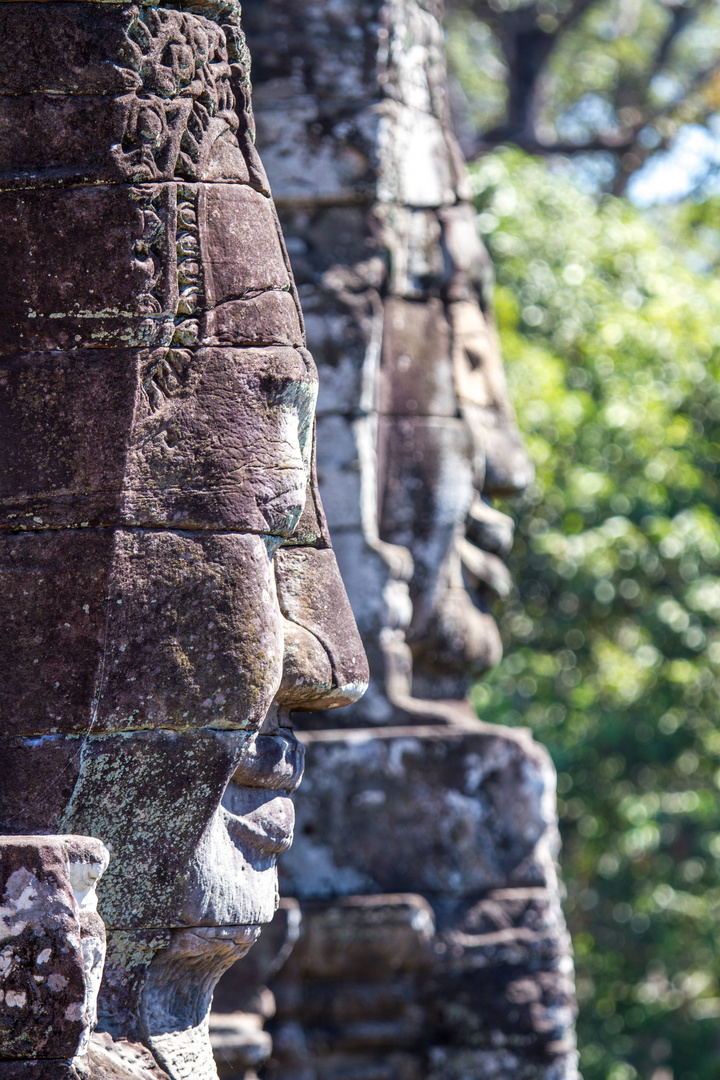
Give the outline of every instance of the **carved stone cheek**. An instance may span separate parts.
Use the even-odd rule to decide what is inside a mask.
[[[305,489],[309,477],[313,411],[318,386],[313,372],[308,372],[301,350],[273,347],[262,349],[202,349],[188,355],[188,371],[175,379],[157,412],[141,404],[126,462],[121,519],[130,524],[171,522],[178,528],[240,528],[280,536],[292,535],[305,502]]]
[[[246,186],[167,184],[1,193],[0,206],[9,221],[4,240],[12,262],[24,268],[0,295],[0,348],[0,415],[5,436],[0,442],[0,528],[125,524],[238,529],[289,536],[304,505],[304,485],[309,472],[312,417],[317,387],[314,364],[302,345],[302,331],[272,207],[268,199]],[[156,344],[152,350],[111,347]],[[203,350],[205,340],[225,347]]]
[[[38,544],[38,533],[0,536],[0,651],[4,660],[0,704],[4,735],[29,737],[143,729],[254,728],[262,722],[280,684],[282,665],[282,631],[272,566],[264,537],[249,534],[125,529],[49,530]],[[55,798],[52,790],[39,801]]]

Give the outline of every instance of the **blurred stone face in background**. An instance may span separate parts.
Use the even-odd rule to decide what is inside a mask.
[[[508,398],[492,312],[492,272],[476,227],[468,179],[450,126],[441,4],[433,0],[244,0],[243,19],[251,50],[258,140],[278,208],[318,369],[318,478],[337,557],[370,664],[372,679],[364,699],[337,713],[295,714],[298,737],[306,748],[306,775],[296,796],[296,841],[280,863],[281,911],[265,941],[221,981],[211,1024],[223,1076],[237,1076],[270,1056],[267,1075],[280,1080],[466,1080],[470,1076],[525,1080],[575,1080],[572,963],[555,864],[558,846],[552,763],[527,732],[481,723],[466,700],[468,687],[502,652],[490,604],[511,587],[504,559],[512,543],[512,521],[492,506],[495,497],[520,493],[533,475]]]
[[[416,698],[464,698],[470,682],[500,659],[502,650],[490,605],[512,586],[503,560],[512,546],[513,520],[492,507],[493,497],[520,494],[533,474],[509,402],[500,352],[486,295],[487,256],[476,231],[471,207],[462,204],[440,214],[440,236],[436,239],[449,280],[439,277],[425,287],[440,294],[419,302],[393,296],[386,301],[380,385],[385,409],[379,428],[379,534],[384,541],[408,548],[414,566],[409,585],[412,614],[405,636],[412,651],[412,693]]]
[[[243,10],[255,56],[254,79],[260,146],[271,179],[302,300],[309,335],[320,370],[318,475],[340,564],[371,662],[374,683],[364,701],[344,715],[343,724],[396,722],[418,710],[407,698],[464,700],[470,682],[500,658],[501,646],[489,605],[511,587],[503,559],[512,543],[512,522],[491,506],[494,497],[520,493],[533,475],[508,397],[491,307],[492,269],[477,230],[463,163],[449,125],[443,37],[438,5],[409,2],[300,6],[288,0],[261,5],[251,1]]]

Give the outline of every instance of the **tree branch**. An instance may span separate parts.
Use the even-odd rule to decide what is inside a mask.
[[[577,0],[558,21],[556,28],[546,32],[536,24],[541,13],[537,2],[508,12],[494,11],[486,0],[465,0],[462,6],[487,23],[497,36],[503,51],[508,71],[509,104],[506,121],[478,137],[468,157],[473,159],[503,143],[511,142],[530,153],[543,155],[562,154],[569,156],[602,151],[612,153],[618,160],[618,173],[623,187],[633,171],[643,163],[650,151],[638,142],[641,131],[666,116],[670,118],[702,85],[717,69],[717,63],[696,73],[686,88],[682,99],[662,108],[651,108],[647,99],[651,78],[667,66],[677,37],[715,0],[700,0],[692,6],[669,3],[669,21],[665,32],[657,43],[650,69],[643,72],[641,77],[622,80],[614,88],[611,101],[619,124],[615,130],[597,134],[585,144],[566,141],[549,143],[538,138],[536,125],[539,112],[542,78],[550,58],[565,34],[585,14],[603,0]],[[622,105],[631,106],[632,112],[622,123]],[[667,137],[660,140],[658,147],[666,147],[669,141]]]

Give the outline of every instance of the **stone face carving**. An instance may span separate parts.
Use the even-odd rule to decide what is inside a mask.
[[[320,445],[319,474],[331,527],[373,670],[373,688],[341,723],[403,723],[418,714],[418,700],[463,700],[468,683],[499,657],[500,644],[487,600],[510,586],[501,558],[511,543],[512,523],[488,505],[493,496],[521,491],[533,475],[508,400],[490,304],[491,265],[476,231],[462,159],[449,126],[443,38],[438,6],[407,0],[307,7],[287,0],[262,5],[251,1],[244,9],[256,56],[254,82],[260,141],[287,237],[315,356],[323,370],[318,408]]]
[[[503,560],[512,543],[512,521],[492,506],[492,498],[521,491],[533,475],[507,396],[491,303],[492,268],[476,230],[468,179],[449,124],[441,3],[434,0],[244,0],[244,23],[254,60],[253,85],[259,144],[278,207],[305,314],[308,340],[321,372],[318,405],[318,474],[335,548],[374,675],[367,695],[344,713],[306,716],[300,737],[307,750],[307,779],[295,798],[299,825],[293,851],[281,863],[281,889],[299,901],[304,924],[296,950],[270,985],[277,1001],[272,1072],[283,1080],[335,1080],[347,1075],[455,1080],[478,1075],[528,1080],[574,1078],[572,959],[559,901],[553,767],[528,735],[479,724],[464,701],[468,685],[500,656],[500,642],[489,604],[511,586]],[[377,933],[379,956],[352,944],[362,925]],[[406,932],[416,942],[405,959]]]
[[[5,773],[0,793],[0,832],[12,835],[78,834],[103,839],[112,858],[97,895],[108,938],[97,1035],[61,1076],[208,1079],[216,1075],[207,1037],[207,1015],[214,984],[222,971],[249,948],[277,906],[276,857],[293,838],[292,793],[303,774],[303,749],[290,731],[290,709],[329,709],[358,699],[367,683],[366,660],[336,565],[315,481],[314,414],[318,382],[278,221],[253,139],[248,56],[235,2],[200,0],[174,5],[10,0],[0,4],[0,253],[5,277],[0,299],[0,568],[1,743]],[[54,1068],[47,1053],[46,1073],[24,1060],[0,1075],[49,1076]]]

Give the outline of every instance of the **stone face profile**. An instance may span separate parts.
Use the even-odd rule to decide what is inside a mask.
[[[258,137],[288,243],[314,353],[323,370],[318,406],[319,474],[330,525],[373,670],[373,688],[341,721],[343,725],[401,723],[418,714],[420,699],[463,700],[469,683],[500,657],[500,643],[487,600],[507,592],[510,582],[502,560],[512,543],[512,522],[489,505],[490,498],[521,492],[533,475],[508,398],[490,301],[492,269],[476,230],[464,163],[451,131],[440,4],[415,0],[306,5],[287,0],[245,3],[244,20],[253,50]]]
[[[290,709],[329,709],[358,699],[368,680],[364,654],[337,568],[315,482],[314,418],[318,376],[305,340],[297,294],[263,168],[253,144],[248,55],[235,2],[204,0],[174,5],[9,0],[0,4],[0,254],[3,270],[0,310],[0,743],[3,763],[0,816],[10,877],[28,836],[27,873],[52,874],[46,860],[73,859],[69,836],[102,839],[111,859],[98,888],[98,910],[107,930],[107,955],[98,1006],[98,1035],[76,1049],[19,1035],[0,1052],[0,1076],[162,1077],[205,1080],[216,1075],[207,1037],[207,1011],[220,972],[248,949],[277,906],[276,857],[293,838],[292,793],[303,774],[303,749],[290,731]]]
[[[318,408],[318,477],[337,556],[371,665],[372,681],[365,697],[345,711],[297,717],[307,756],[306,779],[295,797],[297,825],[294,847],[280,862],[281,891],[299,905],[299,940],[279,972],[274,960],[253,975],[275,996],[269,1076],[283,1079],[461,1080],[478,1076],[508,1080],[574,1080],[576,1069],[572,956],[560,904],[554,770],[547,754],[526,732],[480,723],[464,700],[469,686],[501,653],[490,603],[512,585],[504,561],[512,542],[512,521],[492,506],[493,497],[521,492],[533,475],[507,394],[493,317],[491,265],[475,227],[470,185],[450,125],[442,17],[439,0],[244,0],[243,19],[251,50],[258,143],[277,204],[320,377]],[[264,991],[247,992],[250,970],[242,960],[224,979],[213,1024],[223,1025],[226,1053],[234,985],[237,1014],[268,1017],[274,1008]]]

